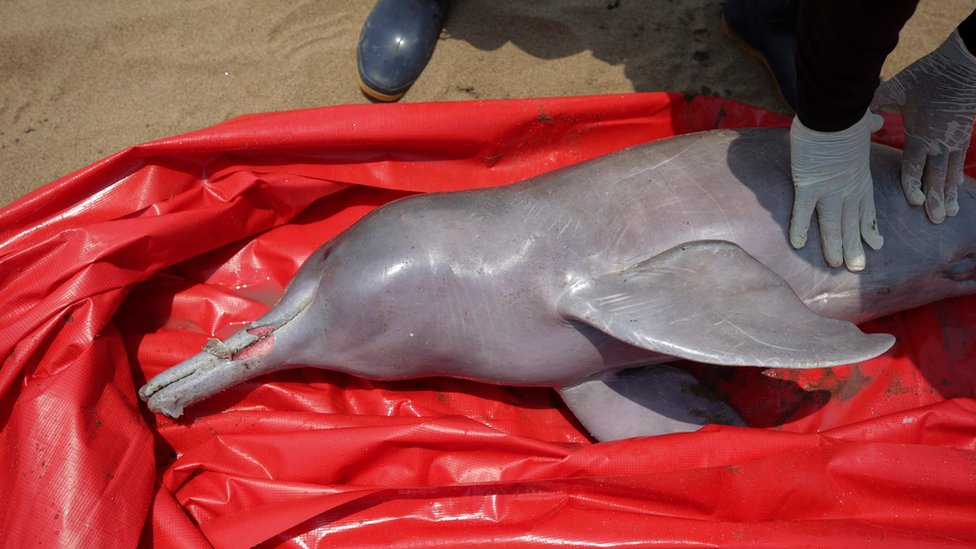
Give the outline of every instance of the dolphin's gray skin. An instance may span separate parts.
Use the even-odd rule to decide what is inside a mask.
[[[184,407],[259,374],[309,365],[384,380],[446,375],[500,384],[555,387],[581,422],[600,440],[692,430],[707,422],[741,423],[730,407],[705,395],[689,373],[661,364],[678,358],[728,366],[824,367],[866,360],[886,351],[894,340],[885,334],[864,335],[853,323],[976,290],[976,203],[971,180],[960,189],[960,214],[938,227],[928,222],[922,210],[908,207],[898,184],[899,151],[875,145],[871,165],[884,247],[869,254],[867,270],[859,273],[825,267],[815,231],[805,249],[793,251],[786,236],[792,198],[787,132],[780,129],[702,132],[642,145],[506,187],[409,197],[381,207],[310,255],[279,303],[261,318],[223,342],[214,340],[200,353],[156,376],[139,391],[152,410],[177,418]]]

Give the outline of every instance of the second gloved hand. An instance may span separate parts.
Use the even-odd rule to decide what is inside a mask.
[[[958,214],[958,189],[963,180],[963,168],[966,151],[969,146],[976,110],[976,60],[955,30],[939,48],[913,63],[890,80],[883,83],[876,93],[872,108],[895,106],[901,111],[904,123],[905,141],[901,183],[906,198],[911,205],[925,204],[926,213],[932,222],[941,223],[947,217]]]
[[[791,162],[795,193],[790,228],[790,240],[793,247],[799,249],[806,244],[808,231],[813,212],[817,212],[824,258],[829,266],[836,267],[845,264],[850,271],[862,271],[866,264],[861,238],[874,250],[882,248],[883,238],[877,228],[872,179],[870,172],[870,134],[880,128],[883,122],[880,117],[867,111],[864,116],[850,128],[837,132],[821,132],[809,129],[795,116],[791,128]]]

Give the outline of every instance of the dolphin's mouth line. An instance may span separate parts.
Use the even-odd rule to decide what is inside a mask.
[[[240,362],[245,362],[254,357],[253,352],[247,356],[241,356],[260,343],[269,339],[273,342],[273,333],[276,328],[271,326],[262,326],[258,328],[246,329],[246,333],[254,338],[238,347],[228,345],[217,338],[210,338],[202,348],[200,353],[205,353],[210,356],[204,357],[204,361],[195,367],[155,388],[152,392],[142,393],[140,390],[140,395],[145,401],[170,387],[199,373],[211,370],[222,365],[229,365]],[[262,330],[261,335],[252,333],[252,330]]]
[[[203,347],[203,351],[210,355],[205,362],[196,366],[196,367],[157,386],[153,387],[153,380],[150,380],[139,392],[140,397],[146,402],[168,388],[203,371],[208,370],[219,364],[221,360],[225,360],[217,353],[212,350],[219,344],[227,349],[230,349],[217,339],[212,339]],[[145,389],[152,388],[151,392]],[[191,360],[196,357],[191,357]]]
[[[197,369],[189,372],[182,376],[175,378],[164,385],[155,388],[152,392],[148,392],[140,391],[140,396],[143,401],[147,401],[161,391],[174,384],[195,374],[199,370]]]

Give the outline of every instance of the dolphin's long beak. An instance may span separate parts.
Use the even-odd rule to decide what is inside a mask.
[[[212,338],[203,348],[201,352],[158,374],[139,390],[140,398],[145,401],[151,410],[175,418],[181,415],[185,407],[202,400],[249,379],[286,367],[279,352],[273,357],[268,357],[268,353],[276,346],[276,337],[295,330],[301,323],[297,317],[306,309],[314,295],[314,287],[303,284],[293,284],[278,303],[262,317],[222,342]]]
[[[201,352],[158,374],[139,390],[139,397],[145,401],[151,410],[175,418],[182,415],[184,407],[204,399],[248,379],[272,370],[274,365],[261,360],[274,345],[274,332],[276,328],[272,326],[252,326],[236,333],[223,342],[212,338]]]
[[[246,380],[286,367],[283,348],[271,358],[267,355],[276,345],[276,338],[288,340],[287,333],[301,332],[302,321],[299,316],[312,303],[317,287],[318,277],[314,269],[327,253],[328,247],[321,247],[306,262],[312,272],[307,272],[305,266],[300,269],[277,304],[247,327],[223,341],[212,339],[204,346],[201,352],[158,374],[139,390],[139,395],[152,411],[176,418],[182,414],[185,407],[209,397]]]

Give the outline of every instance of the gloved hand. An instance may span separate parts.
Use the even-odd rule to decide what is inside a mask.
[[[909,203],[916,206],[924,203],[928,218],[935,223],[940,223],[948,216],[957,215],[959,208],[957,200],[958,188],[963,180],[964,157],[970,143],[976,111],[976,58],[969,52],[956,30],[936,50],[921,58],[881,85],[876,93],[872,108],[895,106],[902,112],[905,132],[905,142],[901,180],[902,189]]]
[[[861,239],[875,250],[882,248],[883,239],[877,227],[872,180],[869,167],[870,151],[870,134],[882,127],[883,119],[867,110],[863,118],[849,128],[838,132],[821,132],[809,129],[795,116],[790,130],[792,172],[795,191],[793,209],[790,225],[790,240],[793,247],[799,249],[805,245],[810,221],[815,208],[817,212],[824,257],[829,266],[836,267],[844,263],[851,272],[864,269],[866,261]]]

